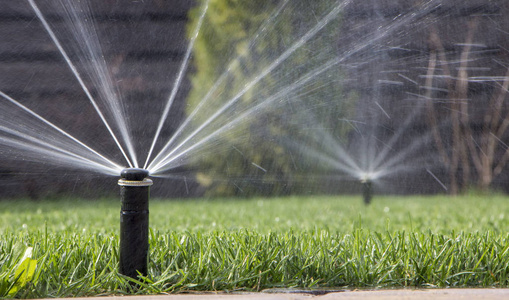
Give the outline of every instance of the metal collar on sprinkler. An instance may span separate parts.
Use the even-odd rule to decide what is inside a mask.
[[[118,185],[123,186],[140,187],[153,185],[153,181],[147,177],[149,176],[149,171],[144,169],[138,168],[126,168],[121,171],[121,178],[118,182]]]

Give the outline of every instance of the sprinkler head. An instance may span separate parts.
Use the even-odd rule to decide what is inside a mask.
[[[142,181],[147,177],[149,176],[149,171],[145,169],[137,168],[127,168],[122,170],[120,176],[124,179],[130,181]]]

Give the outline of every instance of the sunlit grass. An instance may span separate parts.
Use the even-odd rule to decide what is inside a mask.
[[[135,291],[128,280],[117,274],[118,254],[119,199],[106,199],[94,201],[66,200],[33,202],[26,200],[0,201],[0,297],[39,298],[134,293],[154,294],[194,290],[240,290],[257,291],[273,287],[332,288],[348,288],[363,287],[374,288],[415,286],[424,287],[507,287],[509,268],[509,209],[504,195],[460,197],[377,197],[371,206],[365,207],[359,197],[292,197],[276,199],[229,199],[166,201],[153,199],[150,206],[150,223],[151,229],[149,275]],[[33,259],[38,261],[33,279],[15,294],[8,294],[16,280],[14,274],[27,247],[33,247]]]

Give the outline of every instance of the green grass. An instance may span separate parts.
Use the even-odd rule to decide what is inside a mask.
[[[131,287],[130,281],[117,273],[118,255],[119,199],[104,199],[99,201],[69,200],[33,202],[27,200],[0,201],[0,297],[32,298],[105,295],[112,294],[158,294],[193,290],[254,291],[277,287],[340,288],[449,287],[509,287],[509,199],[500,195],[460,197],[377,197],[371,206],[365,207],[359,197],[298,197],[246,200],[232,199],[171,201],[152,200],[150,206],[150,224],[151,228],[149,274],[136,290]],[[33,247],[33,259],[37,261],[35,271],[27,277],[19,273],[21,258],[28,247]],[[20,289],[13,293],[14,286]]]

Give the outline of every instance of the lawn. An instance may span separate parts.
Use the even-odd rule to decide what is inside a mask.
[[[0,200],[0,297],[32,298],[105,295],[114,294],[153,294],[197,290],[250,291],[286,287],[315,288],[465,287],[509,287],[509,261],[509,199],[501,195],[455,197],[444,196],[422,197],[378,197],[366,208],[358,196],[328,196],[240,199],[150,200],[150,251],[149,276],[134,287],[130,281],[117,273],[119,213],[119,199],[83,200],[57,200],[34,202],[27,200]],[[31,259],[22,258],[29,246],[33,249]]]

